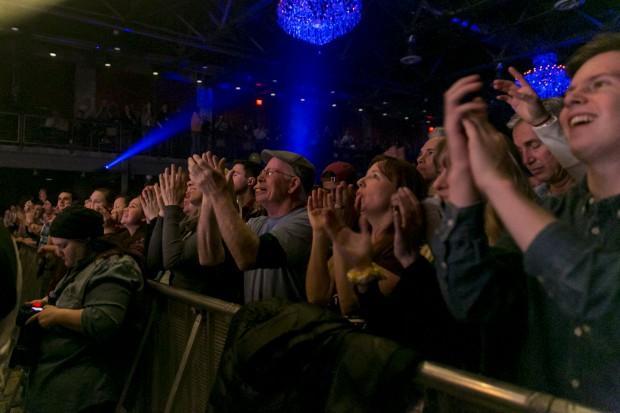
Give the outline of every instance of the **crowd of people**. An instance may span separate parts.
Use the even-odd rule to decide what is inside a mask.
[[[139,194],[115,197],[109,188],[96,188],[82,204],[69,191],[60,193],[55,208],[42,190],[38,199],[6,210],[3,222],[18,242],[37,247],[46,260],[56,261],[42,296],[43,307],[26,324],[39,326],[42,339],[26,391],[27,411],[108,412],[118,398],[118,358],[113,356],[140,300],[146,278],[239,304],[257,305],[274,298],[310,305],[348,320],[362,331],[393,340],[415,351],[422,358],[502,379],[608,411],[620,411],[620,280],[620,185],[617,178],[620,171],[620,34],[602,34],[579,49],[566,64],[573,81],[563,99],[541,101],[518,70],[509,68],[514,80],[495,80],[493,86],[515,113],[509,124],[513,136],[505,137],[489,121],[486,101],[474,95],[484,87],[478,74],[459,79],[444,93],[444,127],[426,142],[414,164],[394,155],[378,154],[359,177],[352,164],[337,160],[319,174],[305,156],[284,150],[266,149],[261,152],[262,164],[245,160],[227,161],[210,151],[191,155],[184,166],[172,165],[161,172],[157,183],[145,186]],[[69,382],[73,392],[62,391]]]

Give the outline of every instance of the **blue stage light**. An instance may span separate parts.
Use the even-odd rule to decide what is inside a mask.
[[[532,59],[535,67],[524,73],[524,77],[540,97],[543,99],[562,96],[565,92],[570,84],[570,80],[566,72],[564,65],[557,65],[557,55],[554,53],[547,53],[536,56]]]
[[[278,24],[290,35],[298,39],[317,45],[323,45],[351,31],[361,20],[362,0],[280,0],[277,10],[278,18]]]
[[[189,129],[189,120],[191,116],[191,113],[184,112],[176,115],[163,124],[161,128],[155,128],[150,131],[138,142],[112,161],[103,167],[108,170],[130,158],[137,155],[147,149],[176,135]]]

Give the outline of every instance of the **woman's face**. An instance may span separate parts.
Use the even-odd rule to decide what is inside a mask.
[[[360,204],[360,212],[367,214],[379,214],[389,212],[391,207],[391,196],[397,189],[396,185],[389,180],[387,176],[383,173],[379,167],[382,162],[376,162],[368,170],[365,176],[358,181],[359,188],[357,194]]]
[[[43,204],[44,213],[49,214],[53,213],[53,207],[52,203],[48,200],[46,200]]]
[[[120,223],[126,226],[129,225],[138,225],[144,220],[144,216],[142,208],[139,197],[135,197],[137,198],[132,199],[127,207],[123,209],[122,216],[120,220]]]
[[[112,218],[115,222],[122,223],[121,220],[125,209],[126,209],[127,205],[126,201],[124,197],[119,197],[115,199],[111,213]]]

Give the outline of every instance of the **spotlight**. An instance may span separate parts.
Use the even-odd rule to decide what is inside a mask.
[[[197,84],[201,84],[204,82],[200,79],[199,79],[197,80],[196,81]]]
[[[9,29],[14,32],[18,32],[20,30],[19,27],[14,26]]]
[[[362,108],[358,108],[358,112],[362,112],[365,110]]]
[[[336,103],[332,103],[331,106],[332,107],[334,108],[338,106],[337,105]]]
[[[242,89],[241,88],[240,86],[236,86],[235,89],[236,90],[238,91]]]
[[[405,116],[404,119],[405,120],[409,120],[409,116]]]
[[[271,98],[272,97],[275,97],[277,95],[275,94],[277,93],[274,92],[270,93]]]
[[[304,98],[300,98],[300,102],[305,102],[306,99]]]
[[[111,67],[111,63],[106,63],[104,64],[106,68],[107,66],[108,68]]]
[[[153,71],[152,74],[153,76],[157,76],[160,74],[156,71]]]
[[[203,70],[207,70],[208,68],[208,66],[204,65],[202,67]]]
[[[389,102],[385,101],[383,101],[382,104],[384,105],[388,105]]]
[[[262,106],[263,104],[263,100],[261,99],[256,99],[255,102],[256,106]]]
[[[51,57],[57,57],[57,54],[54,52],[50,52],[49,55]]]
[[[278,80],[277,79],[273,79],[272,82],[273,83],[278,83]]]
[[[331,94],[335,94],[336,93],[335,90],[331,90],[330,93]]]
[[[386,112],[382,113],[383,118],[384,117],[387,117],[388,115],[388,113],[384,113]]]
[[[121,48],[119,47],[114,47],[114,49],[113,47],[114,51],[119,52],[121,51]]]

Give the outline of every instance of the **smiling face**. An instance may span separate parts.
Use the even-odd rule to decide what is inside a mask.
[[[203,194],[195,184],[190,180],[187,183],[185,195],[183,202],[183,211],[187,214],[194,210],[201,205],[202,199]]]
[[[58,195],[57,208],[59,212],[63,210],[72,204],[72,194],[67,192],[62,192]]]
[[[382,162],[374,162],[370,167],[363,178],[358,181],[359,188],[357,194],[360,200],[360,212],[369,215],[376,215],[385,213],[390,211],[391,203],[391,197],[397,188],[395,184],[389,180],[380,167]]]
[[[139,196],[132,199],[126,208],[124,208],[120,222],[123,226],[134,225],[138,225],[144,220],[144,216]]]
[[[96,210],[100,208],[108,209],[108,205],[105,194],[102,191],[94,190],[89,199],[89,204],[85,206],[90,209],[94,209]]]
[[[290,197],[291,184],[293,179],[300,179],[294,176],[294,172],[291,166],[285,162],[273,157],[269,161],[259,176],[255,188],[255,193],[256,201],[266,207],[270,204],[280,204]]]
[[[597,162],[608,160],[615,163],[620,157],[620,51],[612,51],[596,55],[581,66],[574,76],[564,99],[564,107],[560,115],[560,121],[572,151],[578,158],[588,165]]]

